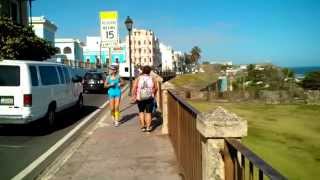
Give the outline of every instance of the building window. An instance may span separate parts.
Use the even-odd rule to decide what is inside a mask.
[[[144,45],[146,45],[146,40],[144,40]]]
[[[150,46],[152,44],[150,40],[149,43]]]
[[[57,53],[57,54],[61,54],[61,49],[57,47],[56,49]]]
[[[150,57],[150,59],[150,64],[152,61]]]
[[[72,52],[71,48],[70,47],[66,47],[63,49],[63,53],[66,54],[71,54]]]
[[[149,51],[150,55],[152,52],[150,48]]]
[[[142,42],[138,41],[138,45],[141,45],[141,43]]]
[[[145,57],[144,60],[145,64],[147,62]]]
[[[146,53],[146,49],[144,49],[144,53]]]
[[[141,48],[139,48],[139,52],[141,55]]]

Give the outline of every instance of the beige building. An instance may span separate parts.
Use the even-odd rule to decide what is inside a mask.
[[[159,44],[159,40],[151,30],[135,29],[132,30],[131,43],[131,53],[132,63],[135,65],[141,66],[148,65],[158,69],[161,65],[161,56]],[[127,53],[129,52],[129,41],[128,36],[126,37]]]

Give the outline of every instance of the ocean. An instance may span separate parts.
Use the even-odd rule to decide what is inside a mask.
[[[320,66],[313,66],[309,67],[289,67],[289,69],[292,69],[295,73],[297,78],[298,77],[304,77],[308,72],[319,71],[320,71]]]

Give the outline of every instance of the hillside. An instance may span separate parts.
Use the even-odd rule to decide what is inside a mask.
[[[194,90],[199,90],[207,86],[207,85],[216,81],[218,77],[219,67],[218,67],[215,65],[201,65],[201,67],[204,71],[203,73],[189,74],[179,75],[175,78],[170,81],[172,83],[178,87],[179,88]]]

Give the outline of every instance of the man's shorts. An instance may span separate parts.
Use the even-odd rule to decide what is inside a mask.
[[[141,101],[137,101],[139,112],[141,112],[152,113],[154,106],[154,100],[153,98],[151,99]]]

